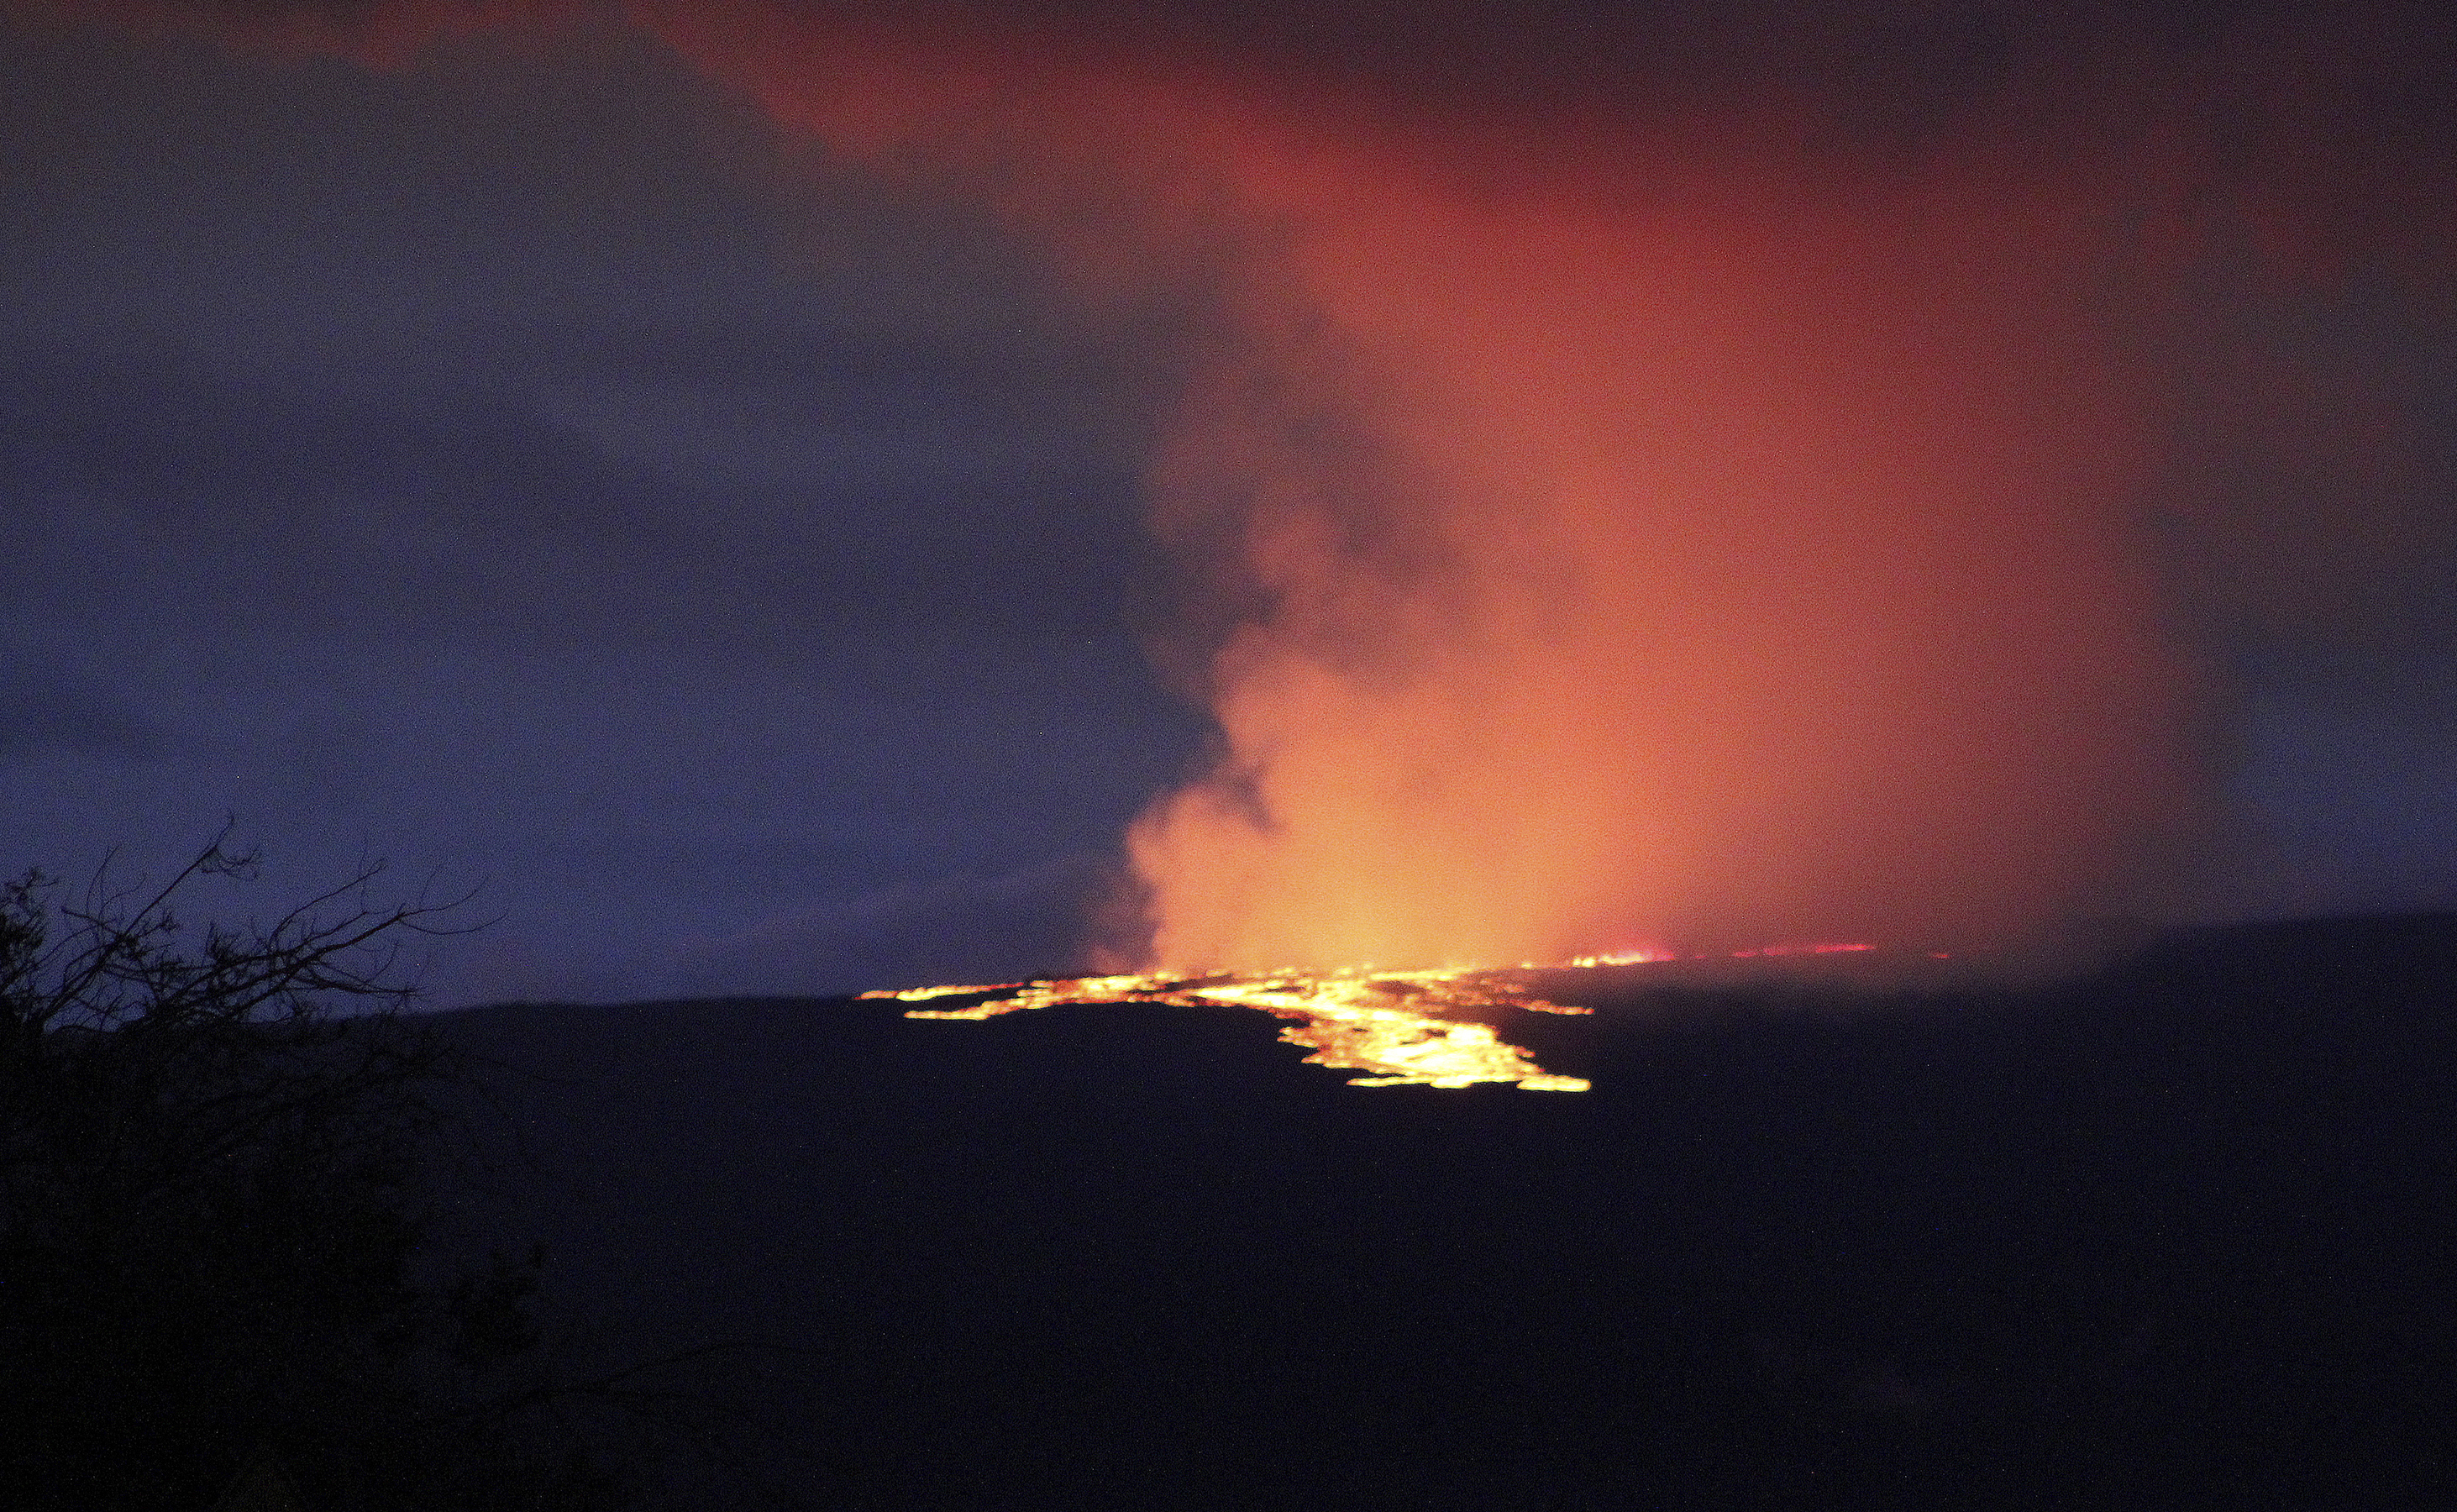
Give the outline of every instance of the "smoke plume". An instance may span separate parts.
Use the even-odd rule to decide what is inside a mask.
[[[1845,937],[1957,942],[2024,936],[2138,884],[2145,843],[2188,832],[2199,816],[2189,673],[2160,627],[2156,586],[2131,513],[2151,461],[2127,385],[2094,351],[2066,186],[2002,181],[1982,165],[1846,172],[1766,146],[1746,118],[1717,132],[1611,118],[1565,140],[1544,123],[1435,113],[1354,86],[1146,56],[946,38],[795,47],[802,33],[717,36],[704,25],[680,40],[827,138],[974,179],[1100,289],[1143,277],[1207,280],[1223,329],[1190,383],[1151,474],[1155,530],[1207,566],[1223,602],[1177,656],[1220,723],[1218,767],[1146,813],[1129,839],[1168,964],[1239,967],[1548,959],[1618,947]]]
[[[1717,10],[1552,6],[1541,28],[1472,6],[1397,19],[1364,7],[1282,6],[1234,25],[1208,6],[949,9],[879,24],[808,6],[641,4],[625,14],[842,156],[992,205],[1094,304],[1164,299],[1187,315],[1188,376],[1149,470],[1152,528],[1195,583],[1155,654],[1217,717],[1217,763],[1144,814],[1127,839],[1165,963],[1182,967],[1434,963],[1847,937],[1940,947],[2042,941],[2082,917],[2175,905],[2212,823],[2213,701],[2154,522],[2179,517],[2251,563],[2225,508],[2177,486],[2178,396],[2221,362],[2201,308],[2220,269],[2241,299],[2302,298],[2367,271],[2430,285],[2447,242],[2445,98],[2414,84],[2441,58],[2394,14],[2343,41],[2249,19],[2050,9],[2017,22],[1955,8],[1798,8],[1757,22]],[[468,9],[299,15],[249,7],[242,24],[277,41],[397,52],[421,25],[466,24]],[[2312,457],[2348,444],[2283,413],[2264,444]],[[2257,605],[2286,574],[2251,565],[2240,600]]]

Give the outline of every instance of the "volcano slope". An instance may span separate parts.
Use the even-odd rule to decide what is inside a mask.
[[[1889,990],[1599,973],[1585,1017],[1525,1026],[1544,1065],[1594,1081],[1588,1094],[1350,1087],[1282,1044],[1260,1015],[1165,1006],[1063,1007],[976,1025],[911,1023],[891,1004],[828,1000],[498,1006],[439,1017],[454,1039],[493,1064],[494,1099],[472,1109],[505,1176],[450,1215],[452,1232],[542,1237],[557,1327],[590,1326],[602,1359],[725,1338],[789,1350],[704,1358],[695,1388],[750,1446],[733,1470],[676,1497],[846,1508],[1062,1507],[2371,1506],[2447,1504],[2457,1474],[2457,916],[2275,923],[2175,935],[2088,977],[2046,988]]]

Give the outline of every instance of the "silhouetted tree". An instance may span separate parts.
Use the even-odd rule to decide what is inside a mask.
[[[417,1255],[426,1187],[449,1100],[465,1071],[438,1035],[402,1012],[412,992],[395,978],[395,951],[412,936],[447,929],[451,908],[373,902],[370,871],[266,924],[185,931],[173,905],[200,877],[250,873],[254,859],[227,848],[227,831],[166,885],[142,894],[96,882],[71,900],[52,879],[31,873],[0,888],[0,1505],[28,1509],[195,1509],[283,1494],[310,1512],[362,1508],[596,1507],[614,1500],[614,1480],[540,1411],[567,1393],[541,1377],[530,1308],[541,1257],[535,1251],[443,1281],[421,1281]]]

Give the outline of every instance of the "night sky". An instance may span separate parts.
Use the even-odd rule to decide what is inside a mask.
[[[1092,214],[1082,120],[1032,103],[1086,78],[1137,80],[1117,97],[1261,101],[1338,139],[1460,176],[1439,193],[1506,221],[1516,201],[1670,204],[1768,233],[1749,268],[1790,266],[1815,232],[1719,208],[1777,184],[1905,233],[1867,259],[1899,272],[2006,202],[2047,203],[2019,264],[2055,269],[2055,317],[2005,316],[2022,380],[1972,379],[1980,398],[2038,390],[2039,353],[2088,350],[2093,376],[2039,402],[2057,456],[2131,458],[2090,512],[2132,583],[2121,645],[2157,644],[2157,730],[2050,795],[2075,815],[2155,789],[2173,824],[2124,818],[2030,912],[2213,918],[2457,906],[2457,296],[2447,191],[2457,154],[2451,40],[2417,9],[2117,8],[1594,8],[1566,4],[1394,13],[1333,6],[944,8],[901,34],[840,30],[811,7],[547,8],[8,7],[0,30],[0,850],[12,865],[158,874],[233,818],[288,897],[383,859],[387,886],[474,901],[489,928],[437,944],[425,979],[437,1004],[851,989],[1071,969],[1114,919],[1134,818],[1216,756],[1236,625],[1290,627],[1311,580],[1253,544],[1227,588],[1185,497],[1186,410],[1226,373],[1306,381],[1289,328],[1400,329],[1411,311],[1290,299],[1261,314],[1200,183],[1116,187],[1142,209]],[[1978,293],[1920,319],[1910,278],[1871,295],[1870,375],[1893,398],[1817,435],[1888,434],[1929,390],[1893,374],[1936,331],[1949,410],[1963,352],[1991,350]],[[1423,437],[1316,400],[1271,411],[1341,473]],[[1921,534],[1905,572],[2025,573],[1985,526]],[[1383,581],[1421,540],[1346,505],[1327,511]],[[1988,777],[1935,833],[1964,851],[2029,791]],[[1400,613],[1362,643],[1364,687],[1418,675]],[[1804,924],[1936,921],[1878,900],[1798,911]],[[1276,236],[1308,246],[1311,195],[1342,193],[1341,166],[1285,200]],[[1691,931],[1754,875],[1694,872]],[[1615,716],[1559,751],[1669,737]],[[1955,628],[1942,621],[1910,674],[1946,683]],[[1813,513],[1834,538],[1898,516],[1850,504]],[[847,58],[799,113],[780,76]],[[1970,880],[1908,845],[1889,879]],[[914,127],[897,80],[955,79]],[[2026,771],[2064,756],[2049,718],[2025,735]],[[1806,567],[1811,606],[1868,589]],[[1245,160],[1180,119],[1191,161]],[[1854,252],[1799,296],[1855,286]],[[1463,323],[1538,305],[1511,288]],[[1854,386],[1819,368],[1804,410]],[[1808,339],[1811,367],[1859,348]]]

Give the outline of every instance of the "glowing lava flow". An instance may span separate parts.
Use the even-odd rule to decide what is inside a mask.
[[[1529,1090],[1580,1091],[1589,1088],[1586,1080],[1546,1072],[1484,1023],[1454,1017],[1504,1008],[1576,1015],[1592,1010],[1543,1001],[1508,974],[1479,967],[1380,972],[1358,968],[1320,974],[1290,972],[1267,976],[1208,976],[1133,975],[868,992],[863,998],[913,1002],[979,995],[985,1001],[961,1008],[911,1010],[908,1018],[977,1021],[1022,1010],[1066,1005],[1142,1003],[1194,1006],[1224,1005],[1257,1009],[1286,1021],[1281,1039],[1311,1049],[1308,1063],[1372,1073],[1351,1078],[1351,1085],[1459,1087],[1481,1083],[1511,1083]]]

